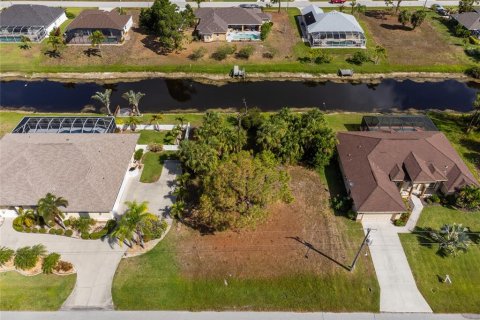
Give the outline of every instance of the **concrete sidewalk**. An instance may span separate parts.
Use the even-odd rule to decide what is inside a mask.
[[[480,319],[480,317],[472,315],[463,316],[459,314],[387,313],[380,314],[368,313],[321,313],[323,312],[311,313],[277,312],[199,312],[177,311],[73,311],[71,312],[1,312],[0,316],[2,320],[31,320],[35,319],[56,320],[83,320],[87,319],[96,320],[153,320],[157,319],[168,320],[223,320],[227,319],[232,320],[451,320]]]
[[[389,221],[382,222],[362,222],[365,229],[369,228],[373,229],[370,234],[371,244],[369,247],[380,288],[380,312],[408,312],[431,313],[432,311],[429,305],[419,291],[417,287],[401,243],[397,233],[397,228]]]

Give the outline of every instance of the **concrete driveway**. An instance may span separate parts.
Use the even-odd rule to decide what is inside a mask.
[[[107,241],[74,239],[69,237],[44,234],[20,233],[15,231],[12,227],[12,219],[6,219],[0,229],[0,245],[15,249],[26,246],[32,246],[38,244],[44,244],[49,252],[56,252],[61,254],[61,259],[71,262],[75,267],[77,271],[77,279],[76,284],[72,292],[62,306],[63,310],[88,308],[97,309],[113,309],[111,290],[112,281],[117,267],[126,249],[114,244],[110,245]]]
[[[387,221],[369,222],[362,222],[365,229],[369,228],[373,229],[370,234],[371,243],[369,247],[380,288],[380,312],[418,312],[431,313],[432,311],[424,298],[418,290],[401,243],[397,233],[399,230],[391,223]]]

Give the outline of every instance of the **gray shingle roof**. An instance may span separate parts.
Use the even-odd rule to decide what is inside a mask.
[[[0,14],[0,26],[41,26],[48,27],[60,17],[65,12],[63,8],[57,8],[40,5],[31,5],[24,4],[20,5],[13,5],[3,10]]]
[[[196,18],[200,20],[196,29],[200,34],[225,33],[228,31],[228,25],[260,25],[265,21],[270,20],[271,16],[258,9],[251,9],[235,7],[229,8],[200,8],[195,11]]]
[[[458,21],[458,23],[462,25],[469,30],[473,31],[474,30],[479,30],[480,28],[480,13],[477,11],[473,12],[466,12],[458,14],[453,14],[452,17]]]
[[[0,141],[0,206],[30,206],[35,205],[39,199],[49,192],[63,197],[69,201],[69,206],[63,211],[70,212],[111,212],[134,150],[139,135],[135,134],[7,134]]]

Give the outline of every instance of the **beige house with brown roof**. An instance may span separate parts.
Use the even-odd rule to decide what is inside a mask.
[[[66,42],[70,44],[89,44],[92,42],[87,38],[95,31],[101,31],[105,37],[104,44],[116,44],[124,41],[128,32],[131,28],[133,24],[133,19],[131,15],[122,15],[115,11],[107,11],[92,9],[83,11],[66,27]]]
[[[403,198],[407,198],[412,194],[423,197],[439,192],[446,194],[452,194],[458,188],[470,184],[478,185],[478,181],[474,177],[443,133],[434,131],[402,132],[393,132],[370,131],[366,132],[338,132],[338,143],[337,147],[340,166],[347,191],[353,201],[353,208],[358,214],[358,219],[362,219],[364,215],[382,215],[386,218],[396,218],[398,214],[407,211]]]
[[[4,136],[0,141],[0,212],[3,216],[10,215],[20,206],[25,207],[34,207],[40,198],[44,197],[49,192],[66,199],[69,203],[68,207],[63,210],[67,217],[83,215],[102,220],[107,220],[113,217],[112,211],[118,204],[139,135],[135,134],[86,134],[12,133]]]
[[[261,9],[251,8],[229,7],[231,8],[200,8],[195,11],[195,15],[198,21],[195,31],[204,42],[223,41],[260,41],[260,36],[261,26],[265,23],[271,21],[271,17],[268,13],[263,13]]]

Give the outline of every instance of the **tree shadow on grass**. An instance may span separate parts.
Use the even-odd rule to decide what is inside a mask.
[[[45,51],[44,55],[45,55],[51,58],[60,58],[61,56],[60,52],[57,50],[48,50],[46,51]]]
[[[313,251],[333,262],[339,266],[343,268],[348,271],[352,271],[350,267],[345,265],[331,257],[317,249],[310,243],[299,237],[300,236],[297,236],[293,237],[286,237],[287,239],[291,239],[296,241],[308,248],[308,249]],[[305,255],[305,256],[308,260],[308,251]]]
[[[83,53],[88,57],[102,57],[100,50],[97,48],[89,48],[83,51]]]
[[[148,49],[159,55],[164,55],[165,57],[168,53],[172,52],[170,51],[165,49],[158,41],[158,37],[152,35],[148,35],[143,39],[141,40],[142,44]]]
[[[388,24],[380,24],[381,27],[388,30],[397,30],[408,31],[412,31],[413,29],[409,27],[401,25],[400,23],[400,25],[394,24],[396,25]]]
[[[359,131],[360,129],[360,124],[357,123],[353,124],[346,123],[345,125],[344,123],[344,125],[348,132],[349,131]]]

